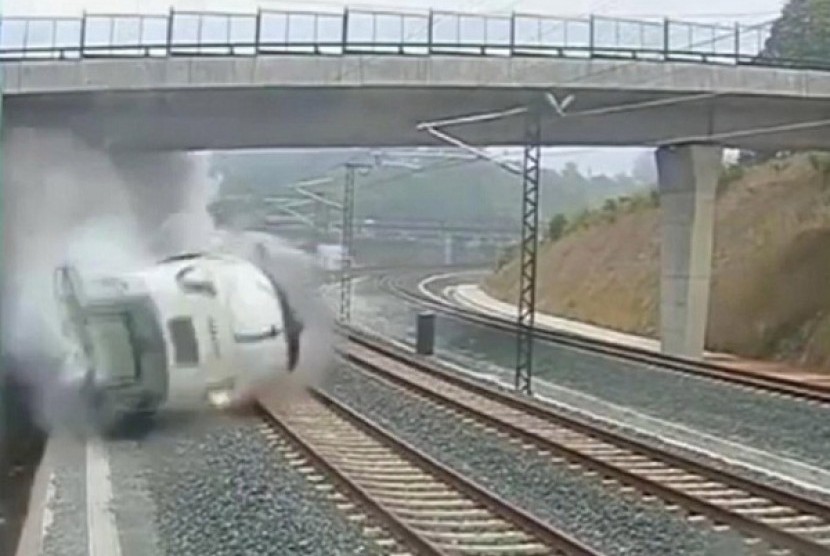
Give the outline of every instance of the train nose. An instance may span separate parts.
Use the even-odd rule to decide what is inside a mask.
[[[285,307],[286,320],[285,324],[286,328],[286,338],[288,354],[288,370],[293,371],[296,367],[299,361],[301,336],[303,329],[303,324],[297,316],[290,305],[286,300]]]
[[[287,295],[283,289],[269,276],[269,279],[277,295],[283,317],[288,356],[287,367],[289,372],[294,370],[299,362],[300,353],[301,337],[304,326],[303,322],[298,316]]]
[[[270,272],[266,271],[268,256],[267,251],[262,243],[258,243],[256,248],[260,266],[271,285],[278,299],[283,320],[287,350],[287,369],[289,373],[295,370],[299,362],[301,350],[301,340],[304,324],[297,314],[285,291]]]

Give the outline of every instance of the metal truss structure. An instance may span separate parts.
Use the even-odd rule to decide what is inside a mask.
[[[541,144],[541,120],[538,110],[529,110],[525,115],[526,121],[525,142],[523,156],[522,181],[522,226],[521,230],[519,298],[517,320],[517,341],[515,375],[515,389],[526,394],[532,394],[533,349],[536,300],[536,284],[539,220],[539,199]]]
[[[352,163],[347,163],[344,185],[342,209],[341,244],[340,289],[339,322],[344,323],[350,323],[351,317],[352,272],[353,252],[355,183],[356,172],[360,166]]]

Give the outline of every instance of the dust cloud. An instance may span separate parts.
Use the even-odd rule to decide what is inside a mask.
[[[305,328],[301,337],[300,366],[293,379],[296,384],[319,380],[331,360],[330,316],[314,290],[318,281],[316,270],[307,257],[273,237],[236,231],[216,231],[206,207],[218,188],[209,177],[209,157],[179,153],[106,153],[92,148],[71,135],[53,131],[3,129],[4,163],[3,248],[2,332],[3,362],[17,381],[29,386],[39,426],[51,431],[59,423],[89,427],[77,388],[82,371],[67,363],[67,343],[62,334],[58,307],[53,297],[53,279],[55,266],[71,262],[82,275],[131,271],[173,254],[211,249],[237,254],[259,264],[285,291]],[[260,385],[269,378],[265,372],[255,382]]]

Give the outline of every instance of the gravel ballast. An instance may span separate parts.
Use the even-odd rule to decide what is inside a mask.
[[[658,369],[559,346],[543,341],[536,341],[534,349],[534,373],[536,378],[566,388],[585,393],[610,403],[634,409],[647,416],[678,424],[726,440],[825,469],[830,468],[830,408],[756,390],[750,390],[731,384]],[[482,372],[512,374],[515,361],[515,336],[511,333],[490,329],[439,313],[437,325],[436,350],[440,356]],[[412,343],[416,310],[411,306],[387,294],[380,294],[368,283],[359,289],[361,296],[355,306],[357,319],[360,324]]]
[[[122,541],[136,554],[165,554],[170,556],[309,555],[369,555],[381,553],[380,549],[362,536],[359,527],[348,520],[323,493],[317,490],[271,446],[258,428],[258,419],[212,415],[199,418],[186,414],[169,414],[158,419],[155,426],[145,438],[118,441],[109,445],[116,510]],[[154,531],[147,529],[144,536],[137,515],[142,506],[155,513]]]
[[[342,368],[327,379],[326,390],[372,420],[487,488],[610,555],[643,555],[668,554],[734,556],[744,553],[742,540],[731,534],[720,534],[695,528],[679,517],[666,512],[659,503],[645,503],[635,495],[624,495],[604,488],[599,480],[585,477],[536,453],[509,443],[491,433],[483,432],[463,423],[458,418],[406,393],[347,368]]]

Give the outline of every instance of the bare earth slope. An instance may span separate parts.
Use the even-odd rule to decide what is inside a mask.
[[[830,370],[830,176],[817,170],[809,155],[799,155],[748,169],[742,178],[730,184],[717,202],[713,285],[707,343],[710,349],[752,357],[781,359]],[[538,294],[539,310],[632,333],[655,337],[657,328],[659,291],[659,208],[642,208],[568,234],[561,241],[543,244],[539,263]],[[485,291],[500,299],[514,302],[517,298],[517,266],[514,260],[484,282]]]

